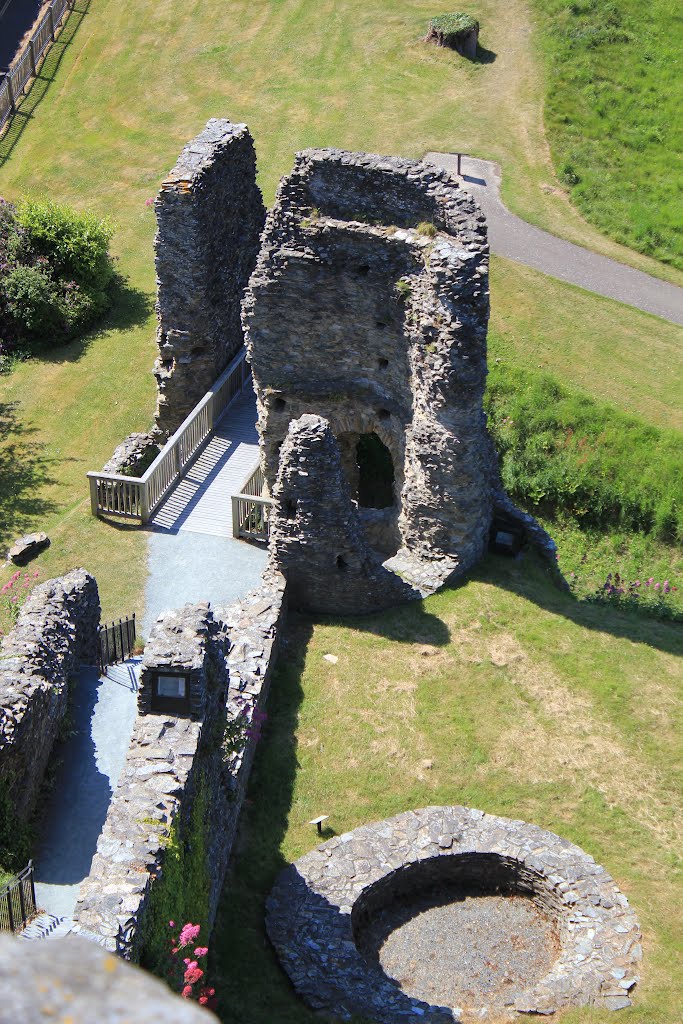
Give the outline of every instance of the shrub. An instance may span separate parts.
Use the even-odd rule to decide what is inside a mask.
[[[82,286],[103,290],[112,278],[113,269],[109,254],[109,244],[113,235],[113,226],[109,220],[101,219],[90,213],[80,213],[66,206],[47,200],[34,201],[25,199],[17,208],[17,222],[24,230],[32,247],[38,255],[48,258],[55,274],[64,279],[72,278]]]
[[[58,290],[48,273],[40,266],[27,266],[19,265],[9,272],[3,281],[2,288],[6,303],[7,310],[17,324],[21,326],[27,334],[41,340],[48,338],[50,334],[59,330],[62,322]]]
[[[110,294],[114,271],[108,248],[112,233],[111,223],[88,214],[81,214],[49,201],[24,201],[18,209],[0,199],[0,371],[7,372],[21,353],[34,343],[54,344],[65,341],[81,333],[103,315],[111,304]]]

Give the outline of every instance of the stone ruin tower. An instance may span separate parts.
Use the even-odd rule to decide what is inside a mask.
[[[271,532],[273,557],[299,603],[318,611],[369,611],[429,592],[477,562],[485,548],[491,521],[496,462],[482,406],[486,374],[486,340],[488,313],[488,251],[484,216],[448,172],[426,163],[329,149],[299,152],[292,173],[282,181],[263,233],[260,253],[243,304],[243,320],[257,397],[263,466],[268,489],[276,500]]]
[[[211,118],[203,131],[184,148],[174,168],[163,182],[155,204],[157,227],[155,246],[159,354],[154,369],[158,394],[156,425],[166,436],[172,434],[243,346],[239,304],[256,259],[266,211],[256,181],[256,163],[253,141],[246,125]]]

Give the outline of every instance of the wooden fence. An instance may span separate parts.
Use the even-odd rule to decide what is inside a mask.
[[[133,653],[136,637],[136,620],[134,612],[131,617],[99,626],[99,665],[101,673],[105,672],[108,665],[117,663],[125,660]]]
[[[169,440],[141,478],[101,472],[89,472],[91,507],[93,515],[111,514],[142,523],[147,523],[170,488],[185,474],[201,452],[219,419],[243,390],[250,377],[251,372],[244,348],[234,359]]]
[[[0,890],[0,930],[15,933],[22,931],[28,922],[35,916],[37,911],[33,871],[33,863],[30,859],[26,868]]]
[[[0,83],[0,131],[16,111],[18,101],[32,77],[36,77],[39,62],[56,38],[57,29],[73,7],[74,0],[53,0],[39,23],[18,61],[7,73]]]
[[[269,511],[273,504],[273,500],[263,494],[265,487],[265,481],[260,465],[244,483],[239,494],[232,496],[232,507],[233,537],[238,538],[266,542],[269,538]]]

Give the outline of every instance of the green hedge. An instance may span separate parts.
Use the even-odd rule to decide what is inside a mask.
[[[111,288],[115,270],[108,250],[114,228],[109,221],[100,219],[91,214],[83,214],[49,200],[23,201],[17,207],[0,200],[0,362],[9,358],[14,351],[29,349],[36,345],[53,345],[65,342],[80,334],[96,322],[111,305]]]
[[[603,528],[615,525],[629,530],[640,531],[666,541],[683,540],[683,436],[677,432],[661,430],[578,393],[572,392],[550,377],[494,364],[491,368],[486,401],[489,426],[500,457],[503,484],[512,498],[548,517],[567,512],[584,523]]]

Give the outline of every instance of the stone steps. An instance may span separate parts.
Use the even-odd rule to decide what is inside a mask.
[[[52,939],[64,936],[70,933],[73,927],[73,920],[69,917],[61,917],[48,913],[41,913],[29,923],[19,935],[18,938],[27,941],[35,941],[43,939]]]

